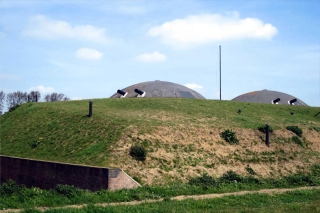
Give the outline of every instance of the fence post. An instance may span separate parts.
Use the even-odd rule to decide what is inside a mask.
[[[89,104],[89,113],[88,117],[92,117],[92,103],[94,102],[90,101]]]
[[[269,126],[270,125],[266,124],[266,146],[270,147],[269,146]]]

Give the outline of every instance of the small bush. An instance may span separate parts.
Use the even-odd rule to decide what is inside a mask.
[[[20,191],[22,187],[16,184],[16,182],[10,179],[9,178],[6,182],[2,183],[1,182],[0,189],[0,193],[2,196],[6,195],[10,195],[12,194]]]
[[[246,169],[247,172],[252,175],[256,175],[256,172],[249,166],[247,166]]]
[[[320,164],[313,164],[311,168],[312,174],[320,178]]]
[[[136,146],[132,146],[130,149],[130,156],[137,160],[141,161],[145,161],[146,159],[146,154],[147,152],[145,148],[141,146],[135,145]]]
[[[227,129],[228,130],[223,131],[220,135],[225,141],[230,143],[231,144],[238,144],[239,142],[235,134],[236,133],[231,130]]]
[[[287,126],[286,129],[293,132],[300,137],[302,137],[302,129],[297,126]]]
[[[240,182],[244,179],[242,177],[233,171],[232,170],[228,170],[230,171],[227,171],[227,173],[223,174],[223,176],[218,179],[222,182],[227,182],[225,183],[232,182]]]
[[[262,184],[262,182],[258,179],[251,176],[247,177],[243,177],[243,180],[241,181],[242,183],[251,184]]]
[[[39,138],[38,140],[32,142],[31,147],[31,148],[35,148],[41,143],[42,139],[43,138]]]
[[[312,177],[305,175],[296,174],[294,175],[285,177],[285,179],[290,186],[307,185],[311,185],[309,186],[315,185],[313,180]]]
[[[303,147],[303,144],[299,137],[295,136],[292,136],[292,140],[297,144]]]
[[[58,184],[57,184],[54,190],[59,194],[66,196],[69,198],[72,197],[74,197],[81,194],[82,190],[77,188],[73,186]]]
[[[9,112],[11,112],[15,110],[19,107],[22,106],[18,104],[9,108]]]
[[[266,125],[261,125],[257,127],[258,130],[263,133],[266,133]],[[269,132],[272,133],[273,131],[272,127],[270,125],[269,127]]]
[[[211,186],[215,186],[217,182],[216,183],[215,179],[207,174],[204,174],[200,177],[198,177],[190,179],[189,182],[190,185],[200,186],[204,188],[207,188]]]

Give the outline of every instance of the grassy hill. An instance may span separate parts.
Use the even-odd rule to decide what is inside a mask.
[[[252,175],[260,177],[279,176],[300,172],[308,172],[315,165],[320,165],[320,115],[314,116],[320,111],[320,107],[309,107],[263,104],[207,100],[185,99],[143,98],[141,99],[99,99],[93,100],[93,117],[88,117],[88,100],[48,103],[27,103],[20,106],[15,111],[6,113],[0,117],[1,131],[1,147],[0,154],[20,157],[109,167],[119,167],[144,184],[159,184],[174,181],[185,181],[192,177],[207,173],[218,177],[228,170],[232,170],[243,175]],[[136,144],[144,146],[147,150],[147,158],[145,162],[135,161],[129,154],[130,147]],[[220,133],[228,129],[233,130],[239,140],[239,144],[232,145],[226,142],[221,138]],[[257,130],[257,127],[269,123],[274,131],[270,136],[270,148],[265,145],[265,135]],[[285,128],[290,125],[299,126],[303,131],[299,144],[293,137],[294,133]],[[243,111],[238,114],[238,108]]]

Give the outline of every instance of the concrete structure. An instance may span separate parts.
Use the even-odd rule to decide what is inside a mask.
[[[118,168],[108,168],[79,165],[61,163],[27,159],[0,155],[0,168],[1,182],[4,182],[9,179],[13,180],[18,184],[22,184],[28,187],[38,187],[44,189],[54,188],[58,184],[72,185],[78,188],[84,189],[88,189],[92,191],[96,191],[102,189],[114,190],[126,188],[135,188],[141,186],[122,170]]]
[[[156,80],[158,81],[152,81],[135,84],[118,91],[118,92],[111,96],[110,98],[117,98],[124,97],[128,98],[141,97],[155,97],[178,98],[188,98],[205,99],[202,95],[195,91],[191,89],[181,85],[169,82],[161,81]],[[144,92],[145,93],[140,93],[140,92]]]
[[[232,99],[232,101],[251,102],[262,103],[275,104],[279,104],[294,105],[309,106],[301,100],[291,95],[284,93],[276,91],[264,90],[260,90],[262,91],[255,91],[243,94]]]

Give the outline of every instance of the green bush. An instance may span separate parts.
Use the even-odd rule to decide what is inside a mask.
[[[320,178],[320,164],[313,164],[311,168],[312,174]]]
[[[250,184],[248,185],[253,184],[263,184],[261,183],[263,182],[258,179],[251,176],[247,177],[243,177],[243,180],[241,182],[246,184]]]
[[[299,137],[295,136],[292,136],[292,140],[297,144],[303,147],[303,144]]]
[[[227,171],[227,173],[223,174],[224,175],[220,177],[219,180],[221,182],[227,182],[225,183],[234,182],[242,182],[243,178],[244,177],[242,177],[233,171],[232,170],[228,170],[230,171]]]
[[[146,160],[146,156],[147,152],[145,148],[141,146],[135,145],[130,148],[130,156],[137,160],[141,161],[145,161]]]
[[[18,104],[9,108],[9,112],[13,112],[15,110],[19,107],[22,106]]]
[[[258,130],[263,133],[266,133],[266,125],[261,125],[257,127]],[[271,126],[269,126],[269,131],[270,133],[274,131],[273,130]]]
[[[239,142],[239,141],[236,136],[235,134],[236,133],[231,130],[227,129],[228,130],[223,131],[220,135],[225,141],[230,143],[231,144],[238,144]]]
[[[10,179],[8,179],[8,180],[0,185],[0,193],[2,196],[6,195],[10,195],[20,191],[22,187],[22,186],[16,184],[16,182]]]
[[[296,174],[294,175],[285,177],[285,179],[290,186],[295,186],[308,185],[312,186],[315,185],[313,178],[307,175],[304,175]]]
[[[204,188],[207,188],[211,186],[215,186],[217,183],[215,179],[207,174],[204,174],[200,177],[196,177],[189,180],[189,184],[191,185],[200,186]]]
[[[256,175],[256,172],[249,166],[247,166],[246,169],[247,172],[252,175]]]
[[[297,126],[287,126],[286,129],[293,132],[300,137],[302,137],[302,129]]]
[[[41,143],[42,139],[43,138],[39,138],[39,139],[32,142],[31,147],[31,148],[35,148]]]
[[[54,190],[59,194],[63,195],[69,197],[67,198],[78,196],[76,195],[81,195],[82,191],[82,190],[77,188],[73,186],[60,184],[57,184]]]

